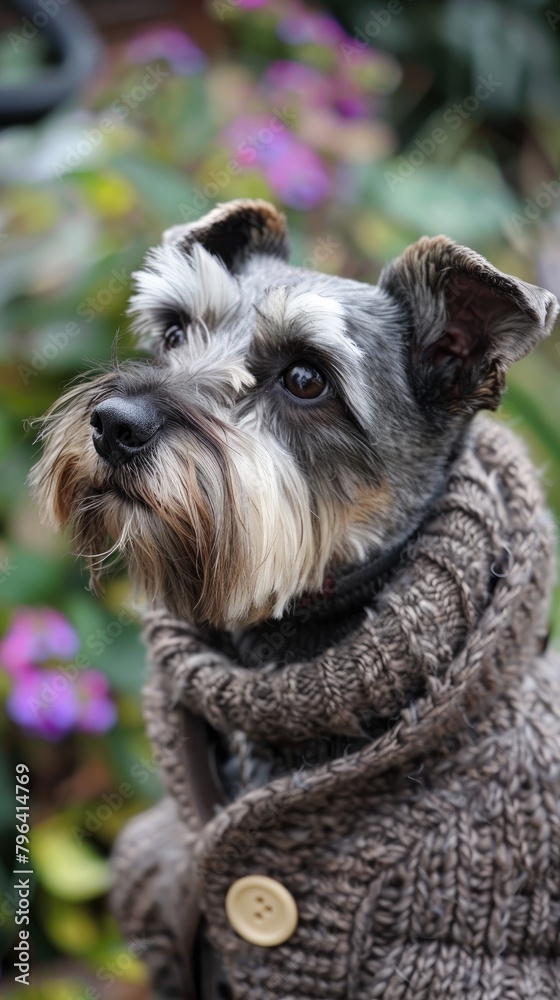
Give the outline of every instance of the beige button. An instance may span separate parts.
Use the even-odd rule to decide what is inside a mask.
[[[270,947],[282,944],[292,936],[297,926],[298,918],[297,906],[291,893],[278,881],[262,875],[250,875],[240,878],[229,887],[225,902],[226,914],[233,929],[243,938],[250,943],[265,947]]]

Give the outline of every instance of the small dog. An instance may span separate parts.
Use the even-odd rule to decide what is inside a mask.
[[[496,270],[481,257],[443,237],[421,239],[384,270],[376,287],[289,266],[286,220],[274,207],[261,201],[240,201],[217,207],[197,224],[170,229],[136,276],[130,312],[150,359],[124,363],[62,397],[44,421],[44,452],[31,480],[51,524],[70,524],[96,584],[103,564],[119,551],[150,600],[166,607],[147,616],[146,633],[154,671],[145,693],[146,721],[155,748],[170,750],[161,768],[170,798],[125,827],[116,850],[113,907],[127,936],[147,935],[152,982],[157,996],[239,997],[286,996],[332,996],[441,997],[453,978],[455,995],[476,966],[483,997],[496,985],[488,948],[502,957],[505,898],[515,933],[521,933],[518,890],[536,815],[542,827],[529,871],[537,884],[558,864],[542,847],[557,818],[551,775],[536,762],[524,785],[517,770],[493,784],[480,779],[481,761],[503,759],[502,732],[539,732],[552,724],[536,665],[525,693],[501,701],[499,686],[538,645],[551,544],[527,466],[486,428],[482,451],[502,450],[505,471],[466,463],[464,495],[446,491],[474,413],[500,404],[507,368],[550,332],[557,310],[554,295]],[[456,504],[442,547],[410,558],[400,583],[409,601],[386,603],[379,634],[365,599],[364,579],[380,580],[444,495]],[[481,760],[461,691],[476,663],[496,687],[493,710],[478,717]],[[495,582],[508,574],[493,560],[502,549],[506,498],[517,563],[511,584],[510,622],[490,604]],[[441,708],[449,702],[454,736],[442,763],[429,741],[444,741]],[[227,902],[248,880],[258,890],[245,914]],[[269,939],[260,924],[288,906],[293,916]],[[484,810],[487,793],[503,840],[493,849]],[[366,625],[352,646],[340,639],[367,608]],[[262,629],[280,617],[281,651]],[[397,955],[417,977],[406,995]],[[541,901],[524,911],[532,933],[534,912],[556,912]],[[376,751],[392,770],[388,785],[376,772]],[[542,758],[557,761],[554,733],[543,743]],[[528,804],[526,828],[521,821],[508,796]],[[532,706],[534,724],[519,722],[524,699]],[[485,883],[495,855],[505,872]],[[544,920],[538,927],[547,950],[553,933]],[[484,596],[488,636],[477,629]],[[511,826],[494,808],[504,797]],[[336,601],[320,603],[335,581]],[[464,719],[468,737],[458,736],[456,719]],[[454,884],[461,886],[461,906],[452,901]],[[525,487],[511,493],[515,470]],[[437,985],[425,993],[427,970]],[[466,972],[457,939],[469,957]],[[419,716],[415,698],[425,696]]]
[[[501,399],[507,367],[527,354],[555,321],[554,299],[548,292],[497,271],[480,256],[442,236],[420,239],[384,270],[376,287],[289,266],[286,218],[267,202],[240,200],[217,207],[197,223],[171,228],[137,274],[130,309],[140,341],[152,357],[115,365],[107,373],[66,393],[46,417],[43,431],[44,455],[32,473],[32,483],[51,525],[72,525],[78,552],[87,559],[95,588],[103,565],[118,551],[149,598],[163,601],[175,614],[225,630],[244,627],[278,615],[299,595],[319,589],[329,571],[376,556],[400,544],[419,525],[442,488],[471,416],[481,408],[496,409]]]

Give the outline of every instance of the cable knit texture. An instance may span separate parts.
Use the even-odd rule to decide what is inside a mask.
[[[148,957],[158,995],[193,997],[189,966],[198,913],[205,915],[208,936],[225,969],[235,1000],[559,1000],[560,984],[560,662],[553,652],[542,655],[553,570],[554,535],[535,472],[518,440],[503,426],[477,417],[451,472],[446,492],[350,635],[307,659],[294,659],[277,650],[272,661],[249,667],[240,662],[234,636],[202,631],[157,609],[146,616],[146,635],[153,671],[145,692],[146,719],[170,799],[127,826],[116,849],[114,907],[127,934],[147,936],[152,944]],[[285,944],[264,950],[241,939],[228,923],[223,901],[231,882],[249,873],[262,873],[283,882],[295,898],[300,916],[297,930]],[[235,758],[245,754],[264,765],[242,775],[234,798],[203,814],[193,781],[187,720],[201,717]]]

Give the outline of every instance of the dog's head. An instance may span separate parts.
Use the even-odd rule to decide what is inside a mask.
[[[380,552],[409,535],[444,482],[447,468],[469,419],[478,409],[498,407],[508,366],[528,353],[551,329],[557,310],[554,295],[497,271],[481,257],[443,237],[421,239],[384,270],[376,287],[288,266],[287,222],[277,210],[262,201],[238,201],[216,208],[198,223],[169,230],[137,274],[130,308],[141,342],[152,358],[125,363],[66,394],[45,418],[43,456],[31,475],[34,488],[51,524],[73,526],[79,552],[88,560],[95,580],[106,557],[119,550],[150,597],[162,600],[175,612],[216,626],[234,627],[280,613],[291,599],[320,586],[327,571]]]

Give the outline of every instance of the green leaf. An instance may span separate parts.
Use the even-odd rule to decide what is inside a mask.
[[[94,849],[90,844],[73,837],[71,828],[63,817],[57,816],[35,826],[30,835],[31,853],[34,870],[43,887],[57,898],[70,901],[80,901],[94,898],[107,892],[110,882],[110,876],[108,863]]]
[[[100,942],[100,928],[86,907],[48,896],[44,896],[41,906],[41,919],[51,941],[64,953],[74,955],[86,955]]]
[[[91,990],[91,986],[87,978],[48,977],[35,984],[31,979],[29,988],[21,986],[3,993],[3,1000],[21,1000],[23,988],[25,993],[26,1000],[77,1000],[88,996],[87,990]]]

